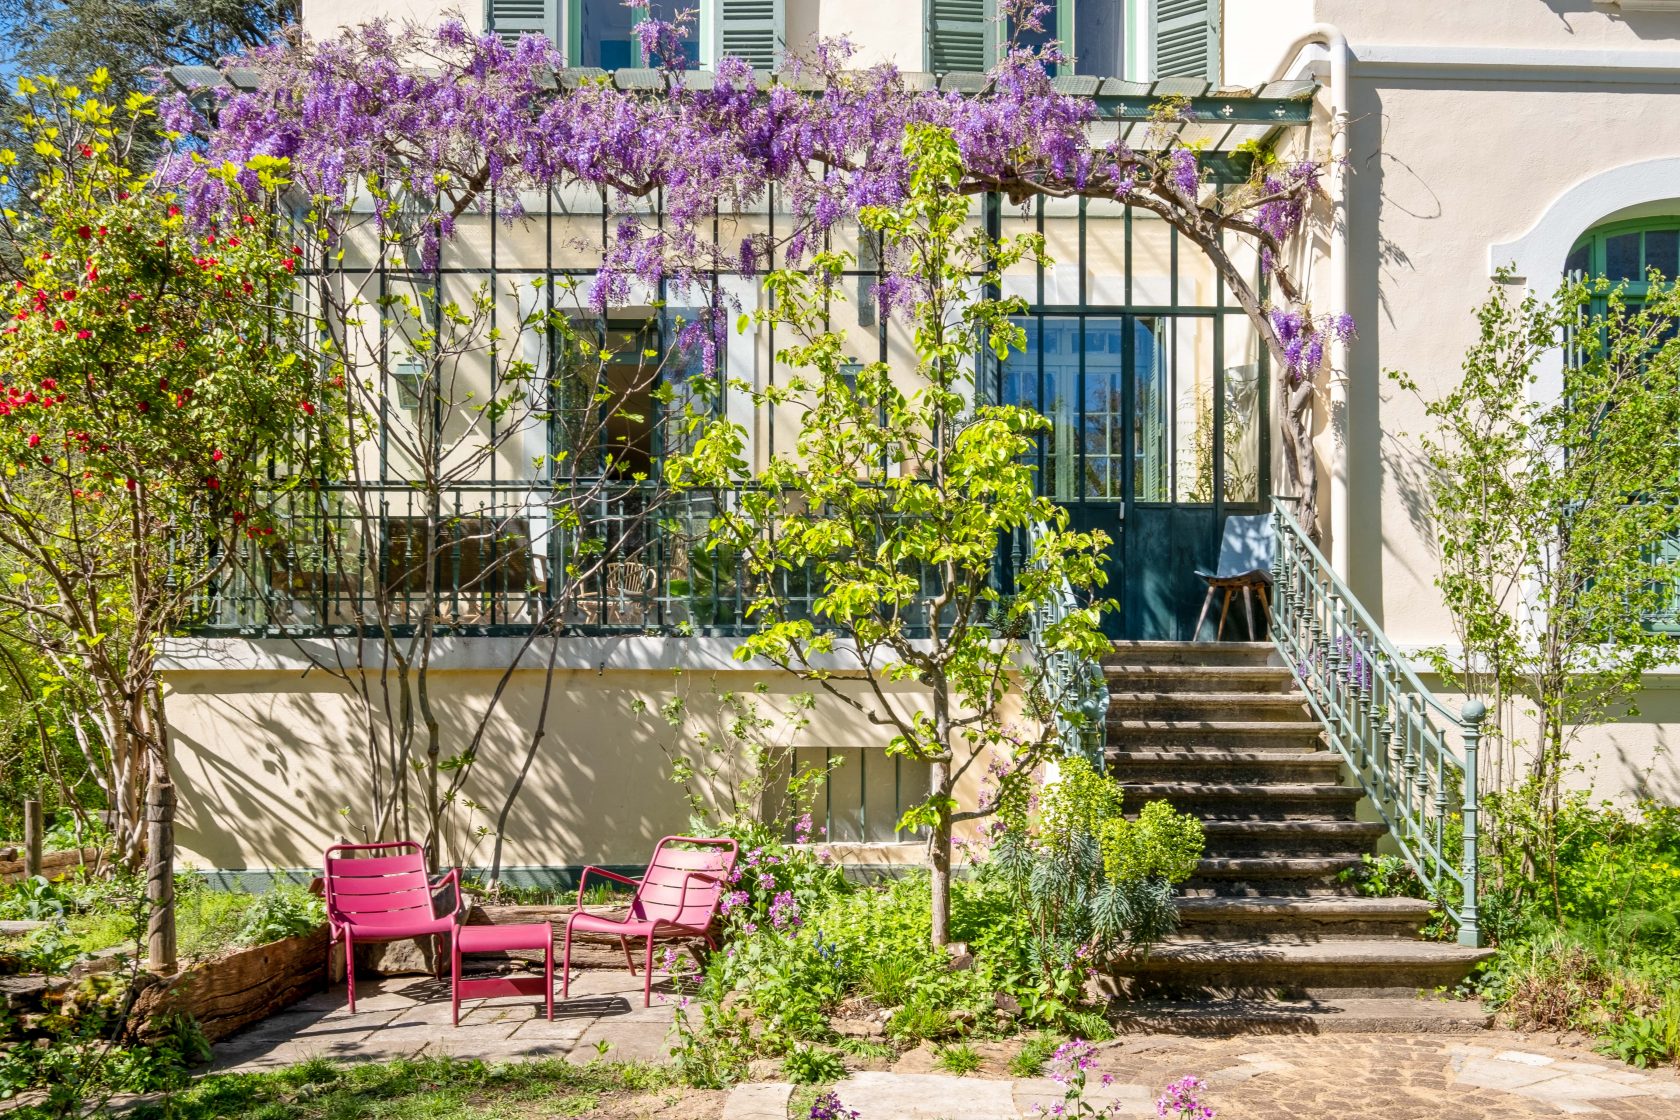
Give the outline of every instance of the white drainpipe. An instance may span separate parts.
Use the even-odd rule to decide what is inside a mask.
[[[1298,56],[1310,44],[1324,45],[1329,55],[1329,80],[1327,88],[1331,117],[1331,141],[1328,191],[1332,207],[1327,265],[1330,309],[1337,314],[1347,312],[1350,301],[1348,274],[1349,229],[1347,220],[1346,169],[1348,146],[1348,104],[1351,52],[1345,35],[1333,24],[1315,23],[1290,44],[1272,75],[1272,81],[1285,79]],[[1348,426],[1348,344],[1333,338],[1329,353],[1328,406],[1329,424],[1333,442],[1329,474],[1329,507],[1330,557],[1333,570],[1345,580],[1349,573],[1350,513]]]

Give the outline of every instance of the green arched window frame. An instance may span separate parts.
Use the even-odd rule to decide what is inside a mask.
[[[1649,270],[1654,267],[1671,282],[1680,272],[1680,215],[1662,215],[1605,223],[1591,228],[1579,239],[1566,260],[1564,271],[1567,276],[1603,277],[1614,283],[1626,282],[1625,294],[1628,299],[1643,299],[1649,292]]]

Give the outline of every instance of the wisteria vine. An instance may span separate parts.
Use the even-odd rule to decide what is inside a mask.
[[[962,152],[964,193],[996,193],[1019,205],[1037,196],[1101,198],[1147,210],[1170,223],[1209,257],[1295,389],[1282,416],[1290,440],[1308,446],[1312,382],[1330,334],[1351,334],[1350,320],[1311,315],[1284,251],[1306,222],[1323,168],[1311,160],[1259,160],[1248,183],[1214,190],[1198,152],[1170,128],[1152,129],[1147,147],[1131,148],[1119,137],[1094,143],[1098,114],[1092,100],[1058,91],[1046,68],[1063,58],[1054,47],[1009,47],[978,94],[925,89],[890,65],[850,69],[853,51],[845,41],[822,42],[767,84],[742,61],[725,57],[706,75],[680,70],[692,20],[643,18],[636,27],[644,55],[661,65],[658,89],[620,89],[609,79],[575,77],[551,42],[528,34],[511,45],[452,20],[435,29],[373,21],[326,42],[303,39],[255,50],[237,64],[258,76],[255,88],[188,91],[165,104],[165,123],[181,137],[159,171],[191,213],[211,221],[231,204],[231,193],[259,191],[260,165],[283,159],[292,188],[318,212],[346,213],[369,184],[377,184],[382,232],[406,212],[421,261],[432,263],[462,215],[491,209],[508,222],[522,218],[521,193],[582,188],[599,192],[612,216],[588,299],[601,308],[621,300],[637,282],[706,293],[720,274],[751,275],[773,263],[795,265],[866,206],[895,204],[905,197],[909,173],[902,140],[913,123],[950,128]],[[713,233],[717,217],[764,207],[774,189],[779,229],[724,245]],[[1311,525],[1316,483],[1311,452],[1287,457]],[[1019,31],[1039,28],[1048,8],[1036,0],[1008,0],[1005,14]],[[887,259],[876,298],[888,304],[912,282]],[[1258,254],[1272,296],[1265,300],[1234,245]],[[1167,104],[1160,116],[1183,120],[1185,108]],[[722,347],[711,337],[703,347],[708,364]]]

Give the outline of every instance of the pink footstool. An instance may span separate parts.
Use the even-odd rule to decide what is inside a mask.
[[[459,1026],[460,1005],[463,999],[486,998],[498,996],[544,994],[547,1020],[553,1021],[554,937],[552,923],[459,926],[453,938],[453,949],[455,982],[452,987],[452,1016],[454,1025]],[[544,976],[524,975],[469,978],[462,977],[461,960],[463,954],[541,949],[544,955]]]

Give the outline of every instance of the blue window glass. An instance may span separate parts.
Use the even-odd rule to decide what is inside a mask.
[[[1074,69],[1078,74],[1115,77],[1123,76],[1124,0],[1079,0],[1074,9],[1072,50],[1068,52],[1074,56]]]
[[[1606,264],[1606,274],[1611,280],[1630,279],[1642,279],[1643,275],[1640,266],[1640,244],[1641,236],[1637,231],[1610,237],[1605,240]]]
[[[1680,230],[1668,229],[1664,230],[1650,230],[1645,233],[1644,252],[1644,265],[1646,270],[1654,268],[1665,278],[1673,280],[1680,271]]]
[[[619,0],[580,0],[578,9],[581,33],[581,54],[579,65],[610,70],[632,67],[635,53],[632,31],[633,12]]]

